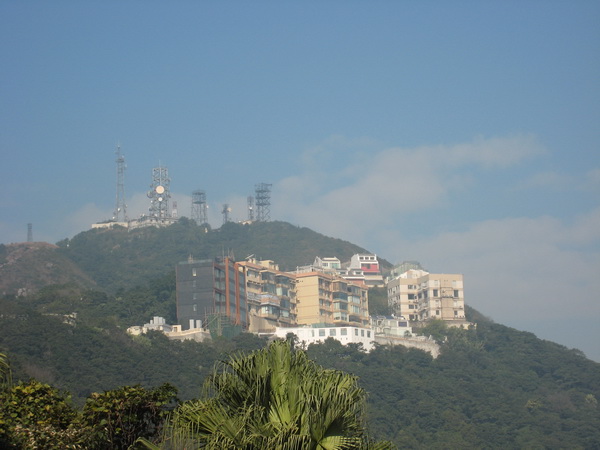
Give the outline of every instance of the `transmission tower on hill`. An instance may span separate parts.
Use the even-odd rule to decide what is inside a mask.
[[[201,190],[197,190],[192,192],[192,205],[191,214],[192,218],[196,223],[198,225],[203,225],[208,222],[207,217],[207,209],[208,207],[206,199],[206,193]]]
[[[170,179],[168,176],[168,168],[160,166],[153,169],[153,181],[151,185],[151,189],[147,194],[151,202],[149,209],[149,213],[150,217],[159,221],[159,222],[163,222],[170,218],[169,210],[170,188]]]
[[[248,196],[247,199],[248,219],[249,222],[253,222],[255,217],[254,212],[254,197],[252,196]]]
[[[256,213],[257,211],[256,220],[259,222],[266,221],[270,221],[270,198],[271,188],[272,184],[262,183],[255,185],[255,195]]]
[[[120,145],[117,145],[116,153],[116,196],[115,209],[113,215],[113,221],[118,222],[127,222],[128,220],[125,201],[125,172],[126,166],[124,157],[121,153]]]
[[[230,221],[229,214],[231,211],[229,204],[223,204],[222,209],[223,220],[223,224],[225,224]]]

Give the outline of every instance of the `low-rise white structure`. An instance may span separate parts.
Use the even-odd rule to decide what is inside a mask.
[[[292,333],[297,336],[299,342],[303,345],[307,346],[313,343],[321,343],[330,337],[336,339],[344,345],[351,343],[361,343],[366,351],[373,350],[374,332],[369,328],[348,326],[346,327],[277,327],[274,334],[275,337],[285,339],[288,334]]]
[[[159,331],[165,334],[170,340],[194,340],[200,342],[211,339],[210,332],[202,328],[201,327],[201,321],[190,321],[190,328],[186,330],[182,330],[182,325],[168,325],[163,317],[155,316],[150,322],[141,326],[132,326],[127,329],[127,333],[134,336],[138,336],[146,333],[149,331]]]
[[[404,317],[382,316],[371,317],[371,327],[366,328],[349,326],[345,327],[277,327],[273,337],[284,339],[291,333],[297,337],[300,344],[304,347],[314,343],[321,343],[330,337],[345,345],[352,343],[361,343],[365,351],[370,351],[377,345],[400,345],[411,348],[416,348],[430,353],[435,358],[439,355],[440,347],[431,337],[418,336],[413,333],[408,321]]]

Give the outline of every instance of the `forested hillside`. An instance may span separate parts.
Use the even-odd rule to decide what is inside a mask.
[[[0,295],[13,294],[28,295],[47,285],[60,284],[70,282],[86,288],[96,287],[93,279],[86,274],[71,260],[60,252],[57,246],[43,242],[25,242],[27,243],[0,245]]]
[[[182,217],[176,224],[165,228],[148,227],[129,231],[123,228],[108,230],[95,229],[80,233],[71,239],[58,242],[60,252],[93,278],[101,289],[114,292],[120,288],[127,289],[174,270],[177,263],[191,256],[196,259],[210,259],[221,256],[233,255],[239,261],[250,255],[260,259],[270,259],[279,264],[281,270],[294,270],[297,266],[311,264],[316,256],[337,256],[341,261],[349,260],[352,255],[367,251],[346,241],[325,236],[306,228],[300,228],[284,222],[261,222],[245,225],[230,222],[214,230],[196,225],[194,221]],[[382,261],[383,265],[390,267],[388,262]]]
[[[469,311],[470,319],[478,321],[476,330],[444,330],[448,340],[442,344],[442,354],[435,361],[427,352],[401,347],[380,347],[368,354],[353,346],[345,347],[333,340],[307,348],[309,357],[325,367],[339,369],[356,375],[368,394],[368,423],[374,438],[391,440],[401,448],[597,448],[600,444],[600,364],[588,360],[579,352],[488,321]],[[172,342],[157,332],[133,339],[117,327],[98,328],[82,323],[71,325],[63,323],[60,317],[44,316],[18,301],[5,298],[0,302],[0,351],[9,355],[16,380],[32,377],[70,392],[78,406],[92,393],[139,383],[147,387],[156,387],[167,381],[179,388],[179,399],[186,400],[197,396],[203,382],[216,361],[235,351],[247,352],[263,346],[265,341],[253,335],[243,334],[230,341],[220,340],[210,343]]]
[[[146,322],[154,315],[164,316],[171,323],[175,321],[175,265],[188,257],[209,258],[233,252],[239,260],[252,254],[259,258],[276,260],[284,270],[312,262],[315,256],[335,255],[344,260],[363,248],[282,222],[249,225],[227,224],[217,230],[207,230],[184,218],[170,228],[133,230],[91,230],[59,243],[59,249],[47,244],[38,254],[41,266],[64,260],[65,273],[42,280],[27,296],[7,295],[0,297],[0,351],[9,357],[15,381],[33,378],[69,392],[75,404],[80,407],[90,394],[137,384],[152,388],[169,382],[178,389],[181,401],[196,397],[215,362],[234,352],[247,352],[265,346],[265,340],[249,334],[208,343],[170,341],[159,332],[132,338],[123,331],[129,326]],[[345,347],[333,340],[306,348],[309,357],[324,366],[355,374],[368,394],[368,423],[374,438],[390,440],[402,448],[600,448],[600,364],[587,360],[582,353],[495,323],[468,307],[468,319],[478,324],[474,330],[446,329],[433,324],[428,332],[441,343],[441,355],[436,359],[419,350],[399,347],[378,347],[370,354],[353,345]],[[1,263],[20,267],[12,249],[1,248]],[[377,312],[385,312],[385,290],[373,291]]]

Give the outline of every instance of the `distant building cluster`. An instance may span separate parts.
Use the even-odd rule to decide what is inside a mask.
[[[463,276],[459,274],[431,274],[415,262],[399,264],[384,278],[376,254],[354,254],[349,261],[342,262],[336,257],[316,257],[312,264],[299,267],[294,271],[281,271],[273,260],[260,260],[250,257],[243,261],[235,261],[231,258],[196,260],[191,258],[178,264],[176,270],[177,325],[168,325],[157,318],[142,327],[132,327],[129,332],[136,334],[158,329],[174,339],[189,339],[204,340],[209,335],[218,335],[246,331],[265,336],[285,337],[291,333],[304,345],[325,340],[330,337],[344,343],[359,343],[368,351],[375,343],[400,344],[419,347],[435,353],[435,344],[413,333],[413,327],[419,327],[434,319],[441,319],[451,326],[468,326],[464,313],[464,295]],[[369,317],[369,289],[373,287],[386,288],[391,316]]]

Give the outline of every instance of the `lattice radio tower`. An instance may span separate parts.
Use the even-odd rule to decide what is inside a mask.
[[[270,221],[270,198],[271,188],[272,184],[261,183],[256,185],[255,186],[255,199],[257,214],[255,219],[259,222],[266,221]]]
[[[207,209],[208,207],[206,199],[206,195],[204,191],[200,190],[192,191],[192,205],[191,212],[192,218],[196,223],[198,225],[204,225],[208,223],[207,216]]]
[[[253,222],[255,217],[254,212],[254,197],[252,196],[248,196],[247,199],[248,216],[248,220],[249,222]]]
[[[231,209],[229,205],[230,204],[223,204],[222,209],[223,220],[223,224],[225,224],[230,221],[229,216],[230,211],[231,213]]]
[[[125,203],[125,172],[126,166],[124,157],[121,153],[120,145],[117,145],[116,153],[116,196],[115,209],[113,215],[113,220],[116,222],[127,222],[128,220],[126,209],[127,207]]]
[[[169,210],[170,188],[170,179],[168,176],[168,168],[160,166],[153,169],[153,181],[151,185],[151,189],[147,194],[151,201],[149,212],[150,217],[162,221],[170,218]]]

